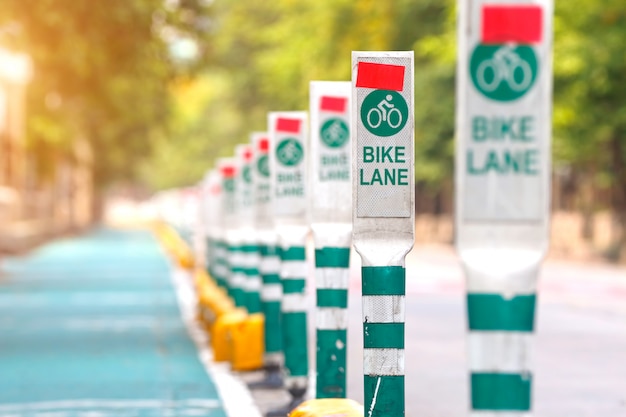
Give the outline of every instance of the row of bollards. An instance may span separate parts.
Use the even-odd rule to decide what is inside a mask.
[[[352,52],[352,82],[311,82],[309,112],[269,112],[267,133],[253,133],[249,144],[237,146],[235,157],[218,159],[216,168],[208,173],[202,185],[202,231],[206,238],[206,272],[197,273],[200,316],[209,329],[216,360],[229,360],[236,370],[264,369],[265,377],[250,388],[285,388],[292,400],[267,416],[366,415],[370,417],[396,417],[405,415],[405,257],[414,244],[414,92],[412,52]],[[507,1],[498,5],[482,0],[460,4],[456,152],[456,245],[467,276],[471,414],[477,416],[530,416],[532,376],[528,358],[536,301],[536,279],[548,241],[550,154],[551,46],[552,4],[550,0]],[[352,348],[347,341],[349,270],[351,246],[360,254],[363,318],[364,404],[361,410],[346,398],[346,358]],[[316,310],[315,402],[298,407],[304,401],[309,385],[307,278],[307,240],[311,231],[314,248]]]

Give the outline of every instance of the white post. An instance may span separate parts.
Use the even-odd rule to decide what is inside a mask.
[[[273,212],[281,249],[281,278],[283,293],[281,308],[282,316],[283,347],[285,362],[285,385],[292,397],[292,401],[287,408],[294,408],[302,401],[307,390],[308,381],[307,304],[305,293],[307,274],[305,248],[309,231],[307,215],[306,182],[307,112],[271,112],[269,116],[270,142],[270,171],[273,193]]]
[[[237,183],[236,178],[239,168],[235,158],[219,158],[218,164],[222,178],[222,209],[221,216],[223,224],[223,238],[224,236],[223,252],[225,256],[224,263],[226,275],[225,279],[227,286],[228,295],[232,298],[237,307],[243,307],[245,302],[243,290],[243,283],[236,269],[240,262],[239,257],[240,235],[237,226],[238,222],[237,213],[236,189]]]
[[[311,81],[310,86],[310,108],[311,122],[310,127],[311,149],[309,159],[312,168],[310,177],[311,191],[309,197],[310,217],[315,246],[316,298],[316,346],[316,398],[346,398],[346,373],[349,267],[352,232],[352,202],[350,114],[351,82]]]
[[[251,145],[245,144],[236,146],[236,151],[240,169],[237,176],[238,228],[240,236],[239,257],[240,264],[236,265],[235,272],[240,278],[244,294],[244,305],[250,314],[261,312],[261,302],[260,298],[261,282],[259,270],[260,257],[256,233],[256,217],[255,190],[253,180],[253,150]]]
[[[364,407],[367,417],[392,417],[405,416],[404,350],[404,322],[406,277],[405,257],[414,244],[414,117],[413,52],[352,52],[352,129],[355,133],[353,171],[353,234],[354,246],[362,259],[362,285],[364,352]]]
[[[551,60],[553,0],[459,1],[458,41],[456,151],[456,244],[467,278],[468,342],[471,391],[471,416],[529,416],[531,412],[532,368],[530,358],[530,346],[534,325],[538,272],[549,243],[551,99]]]
[[[256,215],[257,235],[260,257],[259,272],[262,280],[261,297],[261,303],[264,316],[264,332],[265,348],[264,363],[266,376],[264,380],[250,384],[252,388],[258,387],[275,388],[282,387],[283,383],[280,370],[283,363],[282,346],[281,312],[282,286],[280,278],[280,249],[278,245],[278,239],[274,224],[272,201],[273,196],[270,178],[269,150],[270,144],[268,133],[257,132],[252,134],[251,140],[254,151],[253,177],[256,190]]]

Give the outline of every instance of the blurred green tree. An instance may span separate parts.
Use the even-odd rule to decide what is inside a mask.
[[[75,140],[81,138],[88,140],[94,149],[96,181],[101,184],[133,176],[137,160],[148,155],[152,144],[157,138],[167,135],[167,123],[170,112],[170,97],[169,84],[173,78],[193,73],[206,61],[196,60],[195,65],[185,65],[183,51],[178,52],[172,47],[184,44],[184,40],[199,40],[208,33],[208,7],[202,1],[122,0],[95,1],[85,0],[40,0],[33,2],[18,0],[4,0],[0,12],[0,27],[9,25],[14,28],[10,36],[0,37],[0,42],[6,46],[28,53],[32,58],[35,74],[29,89],[28,110],[28,140],[37,157],[42,173],[49,173],[57,159],[69,154]],[[207,58],[211,54],[204,49],[200,55]]]

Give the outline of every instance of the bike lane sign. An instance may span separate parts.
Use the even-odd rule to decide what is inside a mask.
[[[353,147],[356,165],[354,183],[355,188],[356,218],[408,218],[412,216],[413,206],[413,142],[414,138],[413,107],[413,56],[411,52],[382,53],[353,52],[353,69],[355,73],[353,95],[353,124],[356,139]]]
[[[274,213],[277,217],[290,218],[298,222],[306,223],[307,210],[306,187],[306,168],[307,112],[269,112],[270,148],[269,159],[271,184],[273,184],[273,201]]]
[[[459,222],[495,222],[516,223],[541,222],[547,215],[549,202],[551,99],[551,15],[548,0],[507,1],[497,4],[487,0],[479,0],[463,7],[459,23],[459,48],[457,135],[457,201]]]

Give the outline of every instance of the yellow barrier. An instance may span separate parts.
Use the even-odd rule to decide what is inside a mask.
[[[288,417],[364,417],[364,409],[362,405],[355,401],[348,399],[315,399],[304,402],[290,413]]]
[[[153,228],[155,233],[164,247],[171,257],[175,259],[179,266],[186,269],[191,269],[195,266],[195,261],[191,250],[185,242],[174,229],[167,225],[162,223],[157,225]]]
[[[232,357],[231,327],[245,320],[247,316],[246,312],[242,309],[236,309],[231,312],[221,315],[223,316],[218,317],[214,325],[211,339],[211,345],[214,356],[214,360],[218,362],[231,361]]]
[[[230,330],[232,345],[232,353],[231,364],[234,371],[248,371],[260,369],[263,365],[264,343],[264,316],[259,313],[248,316],[242,321],[233,324]]]

